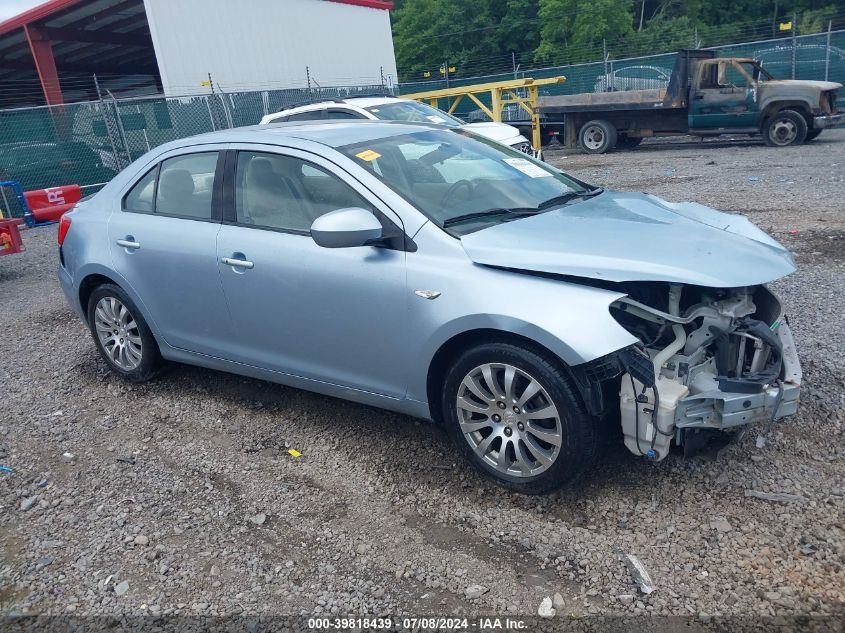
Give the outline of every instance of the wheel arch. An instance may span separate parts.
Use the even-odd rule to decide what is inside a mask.
[[[759,124],[762,129],[770,118],[775,114],[783,110],[793,110],[801,114],[807,123],[808,127],[812,127],[812,113],[811,108],[805,101],[799,100],[782,100],[768,103],[763,109],[759,120]]]
[[[492,328],[478,328],[457,333],[442,343],[434,354],[429,364],[426,379],[426,393],[431,417],[437,424],[441,422],[440,408],[437,404],[443,381],[450,365],[462,352],[479,345],[489,343],[508,343],[523,347],[538,353],[554,364],[573,379],[573,383],[584,398],[580,383],[575,378],[570,366],[560,356],[545,345],[530,337],[509,331]]]
[[[163,341],[158,326],[141,298],[134,292],[128,282],[115,272],[100,265],[92,265],[77,272],[80,279],[76,292],[84,322],[88,324],[87,312],[89,296],[96,288],[104,284],[113,284],[126,293],[135,305],[152,332],[154,337],[161,348]]]

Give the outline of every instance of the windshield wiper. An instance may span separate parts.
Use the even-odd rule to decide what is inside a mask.
[[[571,191],[551,198],[543,202],[538,205],[538,210],[543,210],[555,206],[562,205],[574,199],[592,197],[601,193],[604,191],[600,186],[593,189],[584,191]]]
[[[523,207],[515,207],[513,208],[493,208],[481,211],[469,213],[452,217],[447,219],[443,223],[443,227],[447,227],[460,223],[473,220],[507,214],[518,215],[532,215],[541,211],[537,208]]]

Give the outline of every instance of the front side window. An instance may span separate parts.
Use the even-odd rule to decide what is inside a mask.
[[[522,214],[542,212],[569,201],[576,202],[582,196],[599,190],[589,190],[560,172],[521,153],[463,130],[433,129],[387,137],[336,148],[341,152],[371,172],[441,226],[454,228],[456,232],[466,232],[518,217]],[[467,218],[478,214],[482,217]]]
[[[294,157],[260,152],[242,151],[238,155],[235,185],[236,216],[238,223],[266,228],[307,233],[315,219],[328,212],[347,207],[360,207],[372,210],[372,206],[359,194],[336,176],[319,166]]]

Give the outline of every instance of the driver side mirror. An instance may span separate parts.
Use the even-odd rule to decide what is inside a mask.
[[[364,246],[373,241],[381,239],[383,234],[382,226],[378,219],[370,212],[362,208],[352,207],[336,210],[320,216],[312,223],[310,231],[312,238],[319,246],[327,248],[343,248]]]

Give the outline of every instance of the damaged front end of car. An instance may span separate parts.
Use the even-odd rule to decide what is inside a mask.
[[[672,442],[685,447],[700,430],[733,431],[756,422],[769,422],[796,413],[802,374],[791,332],[778,300],[765,286],[733,288],[714,288],[659,282],[625,283],[627,295],[611,304],[611,313],[618,323],[639,339],[640,344],[612,354],[615,363],[603,358],[601,365],[616,367],[615,371],[605,371],[604,381],[614,372],[614,384],[618,386],[621,425],[626,447],[635,454],[657,461],[667,457]]]

